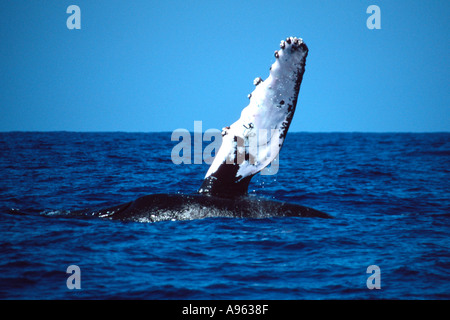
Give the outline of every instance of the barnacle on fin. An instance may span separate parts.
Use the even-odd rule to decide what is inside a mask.
[[[262,78],[260,77],[258,77],[254,79],[253,84],[256,86],[262,82],[263,82]]]

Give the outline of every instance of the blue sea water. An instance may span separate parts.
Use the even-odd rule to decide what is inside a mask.
[[[197,220],[148,223],[126,222],[57,214],[62,211],[120,204],[151,193],[192,193],[197,190],[208,168],[206,164],[174,165],[169,157],[176,142],[170,141],[170,133],[127,133],[13,132],[0,134],[0,299],[375,299],[450,299],[450,184],[450,133],[289,133],[281,152],[279,172],[274,176],[254,176],[249,191],[250,195],[302,204],[329,213],[334,219],[284,217],[264,219],[211,218]],[[66,282],[70,274],[65,272],[70,265],[79,265],[81,289],[68,289]],[[367,267],[377,265],[380,269],[380,289],[369,289]]]

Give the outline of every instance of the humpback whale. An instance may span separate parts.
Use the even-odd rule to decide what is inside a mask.
[[[276,216],[288,216],[332,218],[328,214],[314,209],[295,204],[258,198],[246,195],[251,178],[269,165],[279,153],[284,141],[295,111],[308,53],[308,48],[301,38],[290,37],[281,41],[279,50],[274,52],[275,60],[270,69],[270,74],[266,79],[256,78],[254,82],[255,89],[249,96],[249,105],[243,109],[238,120],[222,130],[222,143],[197,193],[193,194],[156,194],[144,196],[130,202],[105,209],[77,211],[73,214],[90,215],[103,218],[147,222],[170,220],[186,220],[210,217],[233,217],[264,218]]]

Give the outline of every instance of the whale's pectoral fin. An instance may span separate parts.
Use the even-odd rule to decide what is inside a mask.
[[[254,82],[257,88],[249,95],[250,101],[248,106],[242,110],[241,117],[230,126],[223,129],[222,133],[223,137],[221,146],[205,177],[199,193],[210,194],[218,196],[230,197],[246,194],[251,178],[271,163],[278,154],[282,146],[295,111],[300,87],[303,77],[308,49],[301,39],[291,37],[280,43],[280,50],[275,52],[276,62],[270,67],[270,74],[266,80],[257,77]]]

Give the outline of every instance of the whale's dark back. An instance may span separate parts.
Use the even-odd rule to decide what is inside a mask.
[[[138,198],[134,201],[117,206],[99,210],[84,210],[72,213],[76,215],[84,215],[128,221],[151,222],[169,220],[189,220],[213,217],[256,218],[282,217],[285,216],[332,218],[327,214],[311,208],[295,204],[270,200],[249,196],[244,196],[232,199],[215,197],[196,194],[191,195],[173,194],[153,194]]]

